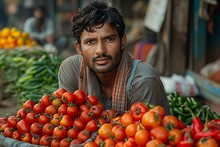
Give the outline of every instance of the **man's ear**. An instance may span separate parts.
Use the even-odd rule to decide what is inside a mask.
[[[124,50],[127,42],[127,38],[125,34],[124,34],[121,40],[121,50]]]
[[[75,45],[77,50],[79,54],[82,54],[82,51],[81,46],[76,40]]]

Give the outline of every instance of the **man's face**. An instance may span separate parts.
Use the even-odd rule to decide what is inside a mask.
[[[104,73],[109,72],[118,67],[119,63],[120,63],[122,54],[122,50],[124,50],[126,42],[126,36],[124,36],[121,41],[120,39],[117,30],[113,28],[108,24],[110,23],[105,22],[103,26],[101,28],[97,27],[92,28],[96,31],[92,32],[88,32],[84,30],[80,38],[81,38],[81,45],[77,43],[76,46],[79,52],[83,57],[85,64],[90,68],[97,73]]]

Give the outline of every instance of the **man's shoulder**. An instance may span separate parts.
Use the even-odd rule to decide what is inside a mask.
[[[64,59],[62,63],[63,64],[80,64],[82,57],[79,55],[74,55],[70,56]]]

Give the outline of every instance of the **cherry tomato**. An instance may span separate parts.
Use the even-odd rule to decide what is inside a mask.
[[[67,131],[67,136],[72,139],[76,139],[78,135],[79,132],[76,127],[74,127],[70,129]]]
[[[52,105],[47,106],[45,109],[45,113],[48,114],[53,115],[58,112],[57,111],[57,110],[55,106],[51,104]]]
[[[17,140],[21,140],[22,133],[17,130],[12,133],[12,138]]]
[[[98,99],[95,95],[91,94],[87,96],[87,102],[91,105],[97,105],[98,103]]]
[[[24,119],[20,120],[17,124],[17,127],[20,132],[24,133],[28,133],[30,130],[30,125],[27,121],[26,119]]]
[[[151,138],[150,134],[147,130],[143,129],[144,130],[140,130],[136,132],[135,136],[135,140],[136,144],[137,144],[141,146],[146,144]]]
[[[129,124],[125,129],[125,132],[127,137],[134,137],[137,131],[137,124],[135,123],[131,123],[133,124]]]
[[[173,128],[175,129],[170,130],[168,133],[169,144],[174,146],[178,144],[177,143],[181,141],[182,139],[182,134],[181,130],[177,129]]]
[[[33,106],[33,110],[36,114],[40,114],[44,112],[45,108],[45,106],[43,104],[39,103],[38,103]]]
[[[61,120],[60,122],[60,126],[61,125],[65,127],[71,127],[73,125],[73,121],[71,117],[68,115],[64,115]]]
[[[36,113],[32,112],[28,113],[26,116],[26,120],[27,120],[29,124],[33,124],[33,123],[38,121],[38,119],[36,115]]]
[[[112,124],[110,123],[106,123],[104,124],[99,128],[98,133],[100,136],[101,137],[104,139],[109,138],[111,134],[112,126]]]
[[[56,126],[58,126],[60,121],[62,117],[60,113],[56,113],[52,116],[54,117],[49,121]]]
[[[32,124],[31,125],[30,129],[31,133],[36,134],[41,134],[43,125],[37,122],[36,122]]]
[[[23,133],[21,139],[21,141],[31,143],[32,138],[32,134],[30,133]]]
[[[83,110],[85,111],[82,111],[80,115],[80,119],[85,123],[87,123],[95,117],[94,113],[88,110]]]
[[[133,103],[130,109],[130,113],[134,121],[136,121],[141,120],[142,116],[150,109],[143,103],[139,102],[135,102],[134,105]]]
[[[7,120],[7,124],[11,127],[16,128],[18,120],[19,119],[15,116],[10,116]]]
[[[52,136],[47,135],[43,135],[40,139],[40,145],[45,146],[50,146],[51,145],[52,137]]]
[[[67,89],[62,88],[61,88],[57,89],[57,90],[53,92],[53,95],[58,98],[62,98],[63,94],[68,91],[65,90]]]
[[[6,137],[10,137],[11,139],[13,131],[11,127],[6,127],[4,130],[3,135]]]
[[[38,122],[43,125],[51,121],[50,120],[50,119],[47,115],[41,114],[38,119]]]
[[[97,105],[92,105],[90,109],[91,110],[89,111],[94,113],[94,117],[97,118],[99,118],[100,117],[102,112],[101,108]]]
[[[98,124],[97,121],[93,120],[90,120],[86,125],[86,130],[87,130],[91,133],[92,133],[98,130],[99,126],[98,128]]]
[[[17,117],[21,119],[25,119],[27,114],[27,111],[23,108],[22,108],[18,110],[16,114]]]
[[[150,140],[148,143],[147,141],[146,147],[157,147],[161,145],[161,146],[164,145],[159,139],[154,139]]]
[[[83,141],[84,142],[90,138],[91,137],[91,133],[90,132],[86,130],[81,130],[83,131],[80,131],[77,137],[79,139]]]
[[[113,126],[113,127],[111,131],[111,135],[118,141],[122,141],[126,136],[125,129],[120,125],[117,125]]]
[[[164,143],[166,143],[168,140],[168,132],[164,126],[157,126],[153,128],[150,132],[151,136],[155,139],[159,139],[160,140]]]
[[[50,137],[53,133],[53,129],[56,127],[51,123],[47,123],[45,124],[44,124],[42,128],[42,132],[46,135],[50,135]]]
[[[71,142],[71,139],[69,138],[63,138],[60,142],[60,147],[69,147]]]
[[[67,113],[67,109],[68,105],[65,103],[64,103],[60,105],[58,109],[58,113],[63,114],[61,115],[66,115]]]
[[[129,112],[125,112],[122,116],[121,118],[121,122],[124,127],[127,127],[128,125],[133,123],[133,120],[131,114]]]
[[[42,96],[39,102],[40,103],[46,107],[52,104],[52,99],[50,95],[49,95],[46,94]]]
[[[197,147],[218,147],[218,145],[217,141],[213,138],[201,138],[196,144]]]
[[[54,128],[53,132],[53,136],[59,138],[57,139],[62,139],[66,137],[67,133],[67,129],[65,127],[61,126],[58,126]]]
[[[73,94],[75,99],[75,101],[77,104],[81,104],[85,103],[87,97],[84,91],[79,89],[80,90],[76,90]]]
[[[89,142],[85,144],[84,147],[97,147],[99,146],[95,143],[93,142]]]
[[[71,116],[72,119],[73,117],[73,119],[78,117],[79,115],[79,111],[77,107],[78,106],[71,105],[73,106],[68,106],[66,112],[67,110],[67,115]]]
[[[65,103],[67,104],[70,103],[74,103],[75,100],[74,97],[73,93],[66,91],[68,92],[65,92],[62,96],[61,100]]]
[[[77,118],[76,118],[73,123],[73,126],[77,126],[75,127],[80,131],[84,129],[86,125],[81,119]]]
[[[155,127],[161,125],[161,118],[159,114],[153,111],[150,111],[146,112],[143,116],[141,120],[141,124],[148,130],[150,130]]]
[[[35,104],[33,100],[28,100],[23,104],[23,108],[29,110],[29,111],[33,109],[33,107]]]

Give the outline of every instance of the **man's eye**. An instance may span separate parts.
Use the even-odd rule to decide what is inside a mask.
[[[105,41],[109,42],[113,42],[115,39],[112,37],[110,37],[105,39],[107,40]]]
[[[95,41],[94,40],[90,40],[85,43],[90,45],[95,43]]]

